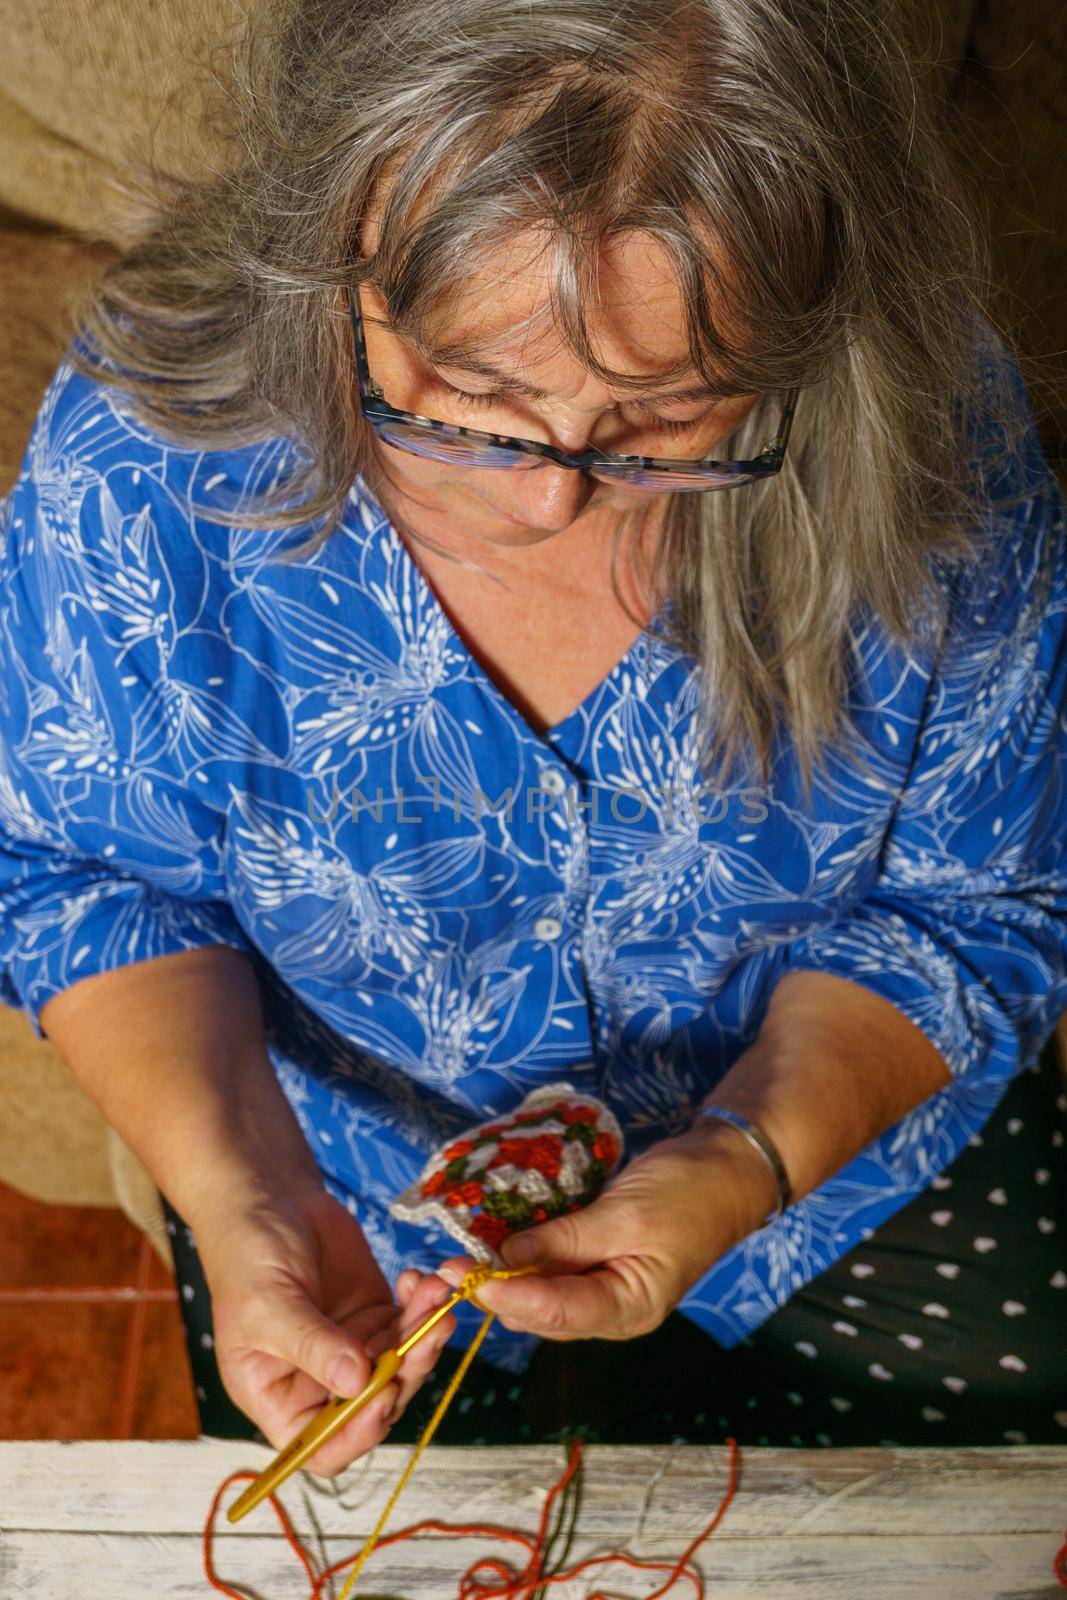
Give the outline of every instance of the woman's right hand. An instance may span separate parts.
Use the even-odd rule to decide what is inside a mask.
[[[396,1344],[450,1296],[449,1287],[438,1276],[410,1270],[398,1278],[396,1303],[355,1218],[326,1189],[312,1181],[281,1193],[240,1199],[233,1206],[214,1207],[210,1219],[192,1226],[211,1297],[216,1358],[223,1384],[233,1400],[277,1449],[284,1447],[331,1394],[356,1395],[368,1382],[375,1357]],[[323,1476],[334,1476],[384,1437],[433,1366],[456,1321],[450,1314],[404,1358],[395,1380],[307,1460],[307,1469]]]

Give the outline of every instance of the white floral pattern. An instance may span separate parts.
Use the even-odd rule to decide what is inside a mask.
[[[118,392],[75,375],[64,360],[45,394],[18,481],[0,508],[0,999],[30,1012],[80,977],[173,951],[222,942],[248,953],[261,980],[271,1058],[330,1188],[360,1219],[386,1273],[439,1261],[449,1245],[387,1215],[435,1145],[562,1076],[611,1105],[631,1154],[686,1126],[694,1108],[757,1033],[773,985],[789,969],[818,968],[862,983],[900,1007],[944,1052],[954,1082],[875,1141],[831,1180],[717,1262],[681,1308],[727,1348],[931,1182],[979,1131],[1012,1076],[1031,1064],[1067,1000],[1067,594],[1062,500],[1032,434],[1016,465],[1023,498],[995,528],[988,562],[954,590],[950,626],[936,651],[903,655],[869,618],[858,632],[851,707],[862,768],[837,756],[805,805],[789,748],[780,748],[771,784],[702,790],[694,737],[695,663],[668,644],[657,619],[584,703],[543,737],[529,726],[459,639],[412,557],[362,482],[354,484],[341,526],[314,558],[285,566],[272,558],[309,532],[223,527],[209,507],[285,474],[294,446],[282,437],[239,450],[197,452],[169,446],[132,417]],[[532,1342],[497,1328],[488,1352],[501,1366],[522,1367]]]

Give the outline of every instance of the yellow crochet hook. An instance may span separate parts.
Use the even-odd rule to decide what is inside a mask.
[[[377,1358],[372,1375],[363,1390],[354,1397],[335,1396],[327,1401],[226,1511],[227,1520],[232,1524],[239,1521],[307,1461],[309,1457],[379,1393],[394,1377],[404,1356],[441,1321],[461,1299],[470,1298],[477,1302],[475,1291],[492,1276],[505,1277],[522,1275],[536,1269],[522,1268],[495,1272],[487,1266],[479,1266],[467,1274],[462,1283],[443,1304],[439,1307],[396,1348],[387,1350]]]
[[[363,1390],[353,1397],[336,1396],[328,1400],[227,1510],[227,1521],[236,1523],[271,1493],[307,1460],[322,1444],[336,1433],[395,1377],[403,1356],[439,1322],[464,1295],[458,1288],[446,1301],[397,1348],[386,1350],[377,1358],[371,1377]]]

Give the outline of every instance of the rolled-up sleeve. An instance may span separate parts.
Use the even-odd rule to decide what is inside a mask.
[[[952,617],[930,682],[913,762],[889,831],[876,885],[847,915],[802,937],[788,948],[785,968],[822,970],[848,978],[884,996],[921,1028],[941,1052],[954,1078],[1001,1085],[1032,1063],[1067,1004],[1067,563],[1062,496],[1050,476],[1041,489],[1020,506],[1000,542],[996,557],[954,597]]]
[[[39,414],[19,478],[0,506],[0,1002],[25,1009],[40,1037],[39,1012],[49,998],[82,978],[158,956],[216,943],[254,949],[225,898],[220,816],[210,803],[208,762],[191,766],[170,758],[180,741],[181,692],[168,688],[166,659],[176,591],[188,576],[166,559],[150,484],[137,489],[137,471],[123,470],[121,491],[71,444],[78,419],[63,415],[63,374],[59,374]],[[185,710],[209,719],[209,708],[193,700]]]
[[[949,603],[939,642],[930,648],[920,715],[873,881],[859,900],[786,945],[778,972],[821,970],[855,982],[886,998],[921,1029],[943,1055],[951,1080],[892,1126],[824,1184],[731,1250],[691,1292],[681,1306],[728,1348],[753,1331],[798,1289],[863,1241],[948,1167],[979,1134],[1013,1076],[1033,1067],[1067,1004],[1067,554],[1063,497],[1032,430],[1015,466],[1022,491],[1013,510],[998,513],[981,559],[947,582]]]

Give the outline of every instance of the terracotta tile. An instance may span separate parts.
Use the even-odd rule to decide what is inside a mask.
[[[196,1438],[199,1433],[199,1419],[181,1314],[177,1303],[150,1303],[144,1306],[144,1325],[139,1364],[138,1384],[131,1431],[132,1437],[144,1439]]]
[[[142,1234],[118,1208],[62,1206],[40,1203],[5,1185],[0,1184],[0,1288],[128,1286],[136,1285]]]
[[[150,1291],[168,1290],[177,1295],[177,1289],[175,1275],[164,1265],[155,1249],[146,1241],[150,1253],[147,1286]]]
[[[138,1297],[127,1331],[126,1349],[119,1392],[115,1404],[114,1427],[115,1438],[131,1438],[139,1377],[141,1352],[143,1341],[146,1308],[145,1293],[150,1267],[149,1256],[151,1252],[148,1240],[142,1237],[139,1253],[137,1280]]]
[[[126,1352],[129,1328],[134,1308],[122,1303],[81,1303],[51,1304],[41,1302],[0,1306],[0,1437],[8,1439],[55,1438],[110,1438]]]

